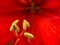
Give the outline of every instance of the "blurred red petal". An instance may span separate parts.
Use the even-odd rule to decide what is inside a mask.
[[[43,37],[44,45],[57,45],[58,44],[59,45],[57,41],[58,39],[59,41],[60,36],[59,32],[60,33],[59,29],[60,31],[59,25],[60,27],[60,16],[52,16],[51,17],[43,18],[41,21],[39,16],[38,18],[37,21],[38,26],[39,24],[39,29],[41,33],[42,39]]]
[[[59,0],[46,0],[46,3],[41,7],[46,8],[52,9],[57,8],[58,8],[60,4],[59,2],[60,2]]]

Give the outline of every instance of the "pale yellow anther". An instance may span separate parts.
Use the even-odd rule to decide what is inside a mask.
[[[34,39],[34,35],[30,33],[26,32],[25,31],[24,36],[29,39]]]
[[[15,29],[18,33],[20,28],[17,26],[17,25],[15,25]]]
[[[13,31],[14,29],[14,25],[12,25],[11,24],[10,31]]]
[[[17,24],[19,21],[20,20],[16,20],[12,22],[12,25]]]
[[[30,23],[26,20],[23,20],[23,30],[26,30],[29,26],[30,28]]]
[[[19,32],[19,28],[16,24],[20,21],[19,20],[15,20],[12,24],[10,28],[10,31],[17,30],[15,31]]]

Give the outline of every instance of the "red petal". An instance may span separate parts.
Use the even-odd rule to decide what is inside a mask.
[[[42,20],[39,16],[37,19],[37,24],[39,25],[39,29],[41,33],[42,39],[43,37],[44,45],[60,45],[59,40],[60,37],[60,33],[59,29],[60,31],[59,25],[60,27],[60,16],[50,16],[52,17],[43,18]]]
[[[58,8],[60,4],[59,2],[60,2],[59,0],[46,0],[46,3],[41,7],[46,8],[52,9],[57,8]]]

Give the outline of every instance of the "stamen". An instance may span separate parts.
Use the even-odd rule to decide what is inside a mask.
[[[23,22],[23,31],[19,34],[18,34],[19,30],[19,26],[18,28],[17,24],[19,21],[20,20],[15,20],[12,24],[10,28],[11,33],[13,31],[16,36],[17,39],[15,43],[13,44],[16,45],[17,45],[18,41],[19,43],[20,38],[17,37],[20,35],[20,36],[24,35],[27,39],[28,37],[28,42],[30,43],[30,40],[29,39],[34,39],[34,35],[25,31],[29,26],[30,28],[30,23],[24,19]]]
[[[29,39],[34,39],[34,35],[30,33],[26,32],[25,31],[24,36]]]
[[[26,30],[28,26],[29,27],[30,27],[30,23],[28,21],[24,20],[23,21],[23,30]]]
[[[20,28],[17,26],[17,25],[15,25],[15,29],[18,33]]]
[[[19,20],[15,20],[12,24],[10,28],[10,31],[17,30],[15,31],[19,32],[19,28],[16,24],[20,21]]]
[[[16,41],[14,44],[14,45],[18,45],[16,44],[18,43],[20,39],[18,37]]]
[[[14,25],[11,25],[10,29],[11,33],[14,29]]]
[[[19,20],[15,20],[15,22],[14,20],[12,24],[16,24],[20,21]]]
[[[14,33],[17,38],[19,36],[16,30],[15,31]]]

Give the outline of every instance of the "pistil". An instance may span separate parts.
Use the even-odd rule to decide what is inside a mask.
[[[35,13],[35,6],[34,2],[31,2],[31,12],[34,13]]]

